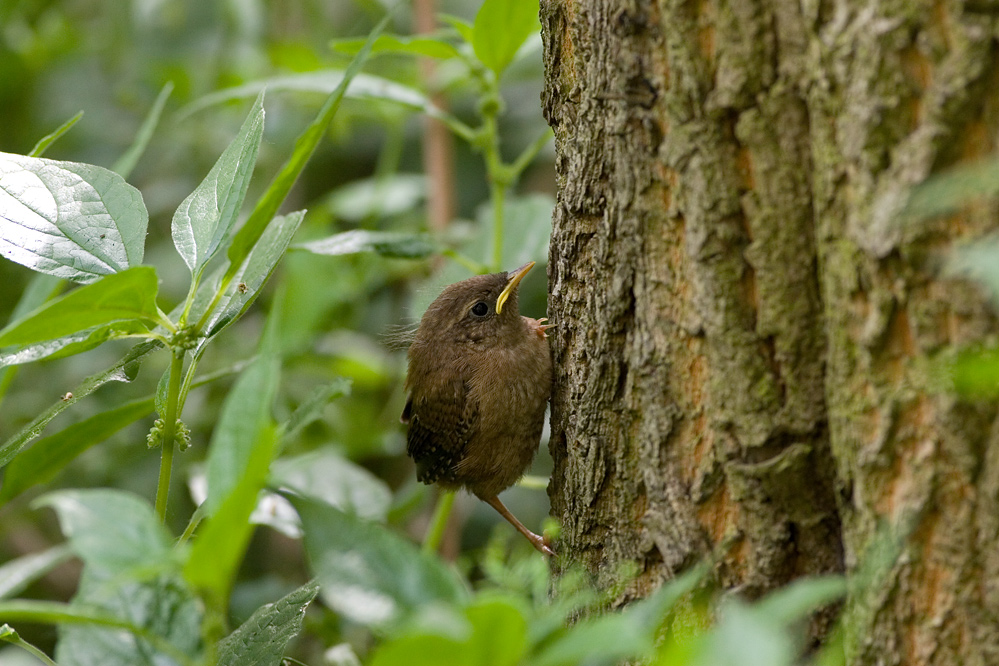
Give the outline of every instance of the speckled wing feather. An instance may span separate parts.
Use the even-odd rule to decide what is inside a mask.
[[[464,457],[468,443],[474,432],[477,416],[477,407],[468,400],[468,386],[460,378],[443,384],[437,384],[432,392],[412,392],[403,412],[403,420],[409,422],[407,452],[416,462],[418,481],[428,484],[441,482],[448,485],[461,483],[456,477],[457,465]]]

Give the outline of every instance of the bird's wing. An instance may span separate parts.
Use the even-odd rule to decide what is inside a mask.
[[[438,384],[430,391],[412,391],[403,412],[403,421],[409,423],[407,452],[417,463],[417,479],[429,484],[441,481],[454,483],[456,466],[464,457],[467,445],[473,434],[478,420],[477,406],[469,398],[468,385],[458,377],[452,381]]]

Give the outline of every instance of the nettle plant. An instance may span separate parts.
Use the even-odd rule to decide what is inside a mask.
[[[663,663],[713,663],[733,635],[760,637],[755,646],[768,664],[793,663],[798,642],[792,629],[811,609],[841,593],[841,581],[817,581],[753,609],[734,602],[713,632],[678,632],[670,626],[707,626],[689,596],[705,577],[704,567],[684,576],[625,612],[568,622],[609,603],[567,569],[554,581],[540,556],[506,562],[502,544],[494,541],[477,563],[483,579],[477,588],[433,553],[449,506],[444,501],[422,550],[384,524],[393,497],[386,483],[344,458],[319,455],[282,456],[282,452],[330,402],[351,390],[343,378],[321,387],[280,424],[271,414],[281,375],[280,307],[273,306],[253,359],[222,372],[199,376],[199,362],[221,333],[247,313],[289,248],[325,255],[371,252],[398,258],[448,257],[443,282],[545,257],[551,198],[510,196],[515,181],[552,136],[546,130],[509,163],[500,154],[501,76],[538,30],[537,5],[529,0],[486,0],[472,24],[447,16],[448,31],[418,38],[383,34],[388,17],[363,41],[337,41],[335,48],[356,55],[345,71],[279,78],[218,93],[199,105],[250,95],[257,97],[238,133],[200,185],[178,206],[171,223],[172,241],[191,275],[187,297],[168,312],[159,307],[157,269],[143,263],[148,216],[141,194],[124,180],[148,144],[171,90],[165,87],[131,149],[111,170],[91,165],[42,159],[44,150],[79,119],[78,115],[38,144],[29,156],[0,154],[0,255],[38,272],[0,335],[0,398],[13,385],[16,365],[80,354],[114,339],[138,342],[114,365],[82,381],[0,446],[0,504],[49,482],[77,456],[128,425],[156,415],[144,446],[159,450],[160,466],[154,501],[115,488],[62,490],[41,496],[34,505],[55,510],[67,543],[0,565],[0,640],[19,646],[46,664],[279,664],[290,641],[304,629],[306,610],[317,596],[341,621],[367,634],[326,654],[330,663],[357,663],[357,645],[371,664],[598,664],[640,659]],[[292,246],[305,212],[277,213],[346,96],[387,102],[436,117],[482,155],[491,198],[478,217],[484,232],[462,244],[422,232],[355,230]],[[284,530],[302,537],[314,580],[256,611],[234,631],[229,628],[230,597],[255,524],[269,520],[254,509],[279,496],[295,509]],[[238,372],[213,427],[204,467],[208,493],[178,536],[165,525],[175,455],[192,441],[181,415],[192,388]],[[263,88],[326,91],[328,98],[241,226],[237,225],[264,132]],[[376,53],[433,58],[459,65],[477,95],[478,125],[468,125],[415,89],[359,72],[367,59]],[[131,381],[151,354],[167,354],[170,362],[153,392],[39,438],[54,417],[107,383]],[[84,563],[77,591],[70,603],[14,598],[27,586],[72,556]],[[58,625],[54,659],[23,639],[11,625],[23,622]],[[308,631],[324,646],[341,638],[316,621]],[[81,285],[60,296],[67,280]]]

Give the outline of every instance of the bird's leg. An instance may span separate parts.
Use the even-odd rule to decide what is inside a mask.
[[[534,533],[527,529],[505,506],[496,495],[488,498],[481,498],[491,506],[523,535],[526,537],[537,550],[547,555],[554,557],[555,553],[546,542],[545,538]]]

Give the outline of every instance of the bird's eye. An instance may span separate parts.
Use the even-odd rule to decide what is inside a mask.
[[[476,316],[481,317],[485,316],[489,310],[488,305],[482,301],[478,301],[471,309],[471,313]]]

